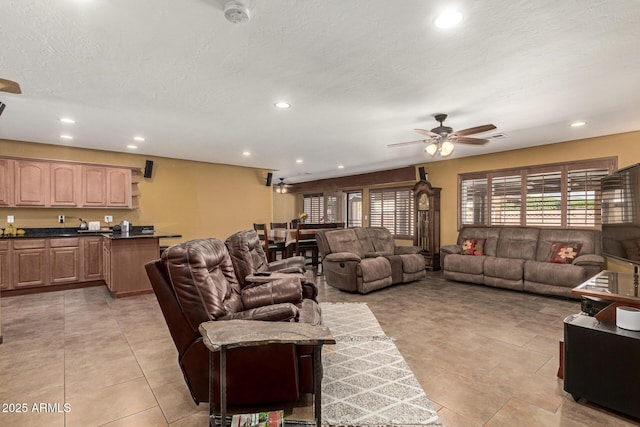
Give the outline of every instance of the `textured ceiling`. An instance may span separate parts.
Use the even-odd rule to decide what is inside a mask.
[[[434,113],[449,113],[446,124],[457,130],[493,122],[508,138],[496,139],[481,147],[457,145],[453,158],[640,129],[640,3],[636,0],[476,0],[438,1],[410,0],[245,0],[253,15],[249,23],[232,25],[223,18],[223,0],[2,0],[0,7],[0,77],[20,82],[23,95],[0,94],[7,107],[0,120],[0,138],[128,152],[134,135],[145,135],[135,153],[273,169],[276,177],[293,182],[379,170],[436,160],[423,153],[423,144],[388,149],[387,144],[422,139],[412,129],[435,127]],[[437,30],[432,22],[439,12],[452,5],[465,16],[458,28]],[[277,110],[272,104],[283,99],[294,105],[288,110]],[[58,122],[63,115],[76,119],[74,126]],[[568,126],[575,119],[588,122],[580,129]],[[59,139],[62,133],[74,135],[72,142]]]

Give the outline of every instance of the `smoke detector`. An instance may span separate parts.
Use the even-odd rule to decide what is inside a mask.
[[[224,14],[226,19],[230,22],[234,24],[239,24],[244,23],[249,21],[250,19],[249,9],[241,3],[237,1],[232,0],[226,2],[224,6]]]

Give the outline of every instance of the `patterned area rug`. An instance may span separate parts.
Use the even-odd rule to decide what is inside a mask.
[[[387,337],[367,305],[363,303],[321,303],[324,324],[330,328],[338,344],[323,347],[323,359],[324,375],[322,385],[322,426],[443,426],[420,385],[391,338]]]

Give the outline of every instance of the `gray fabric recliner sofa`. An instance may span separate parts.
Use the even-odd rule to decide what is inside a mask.
[[[421,248],[414,246],[396,246],[393,237],[388,229],[380,227],[357,228],[318,230],[316,234],[316,239],[322,260],[323,271],[327,284],[342,290],[353,292],[358,292],[363,294],[399,283],[405,283],[426,277],[424,257],[419,253]]]
[[[441,264],[444,278],[455,281],[466,282],[543,294],[577,298],[570,290],[601,271],[605,265],[605,258],[601,255],[602,249],[601,232],[597,230],[565,229],[551,229],[531,227],[465,227],[460,230],[456,245],[441,246]],[[572,263],[562,264],[548,261],[553,243],[582,243],[581,250]],[[462,247],[466,241],[477,240],[485,240],[483,255],[462,255]]]

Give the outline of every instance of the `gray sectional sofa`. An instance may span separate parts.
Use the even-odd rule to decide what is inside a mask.
[[[570,290],[602,270],[605,265],[605,260],[601,253],[602,249],[601,232],[597,230],[563,229],[552,229],[529,227],[465,227],[460,230],[456,245],[442,246],[441,251],[441,263],[444,278],[455,281],[466,282],[543,294],[577,298]],[[581,247],[577,257],[569,259],[569,263],[557,263],[550,260],[552,244],[572,246],[580,242]],[[480,255],[463,255],[463,247],[468,247],[472,241],[485,241]]]
[[[342,290],[353,292],[366,293],[396,284],[422,279],[426,276],[424,257],[419,253],[421,248],[414,246],[396,246],[393,237],[387,228],[369,227],[371,228],[356,228],[317,230],[316,239],[322,260],[323,273],[327,284]]]

